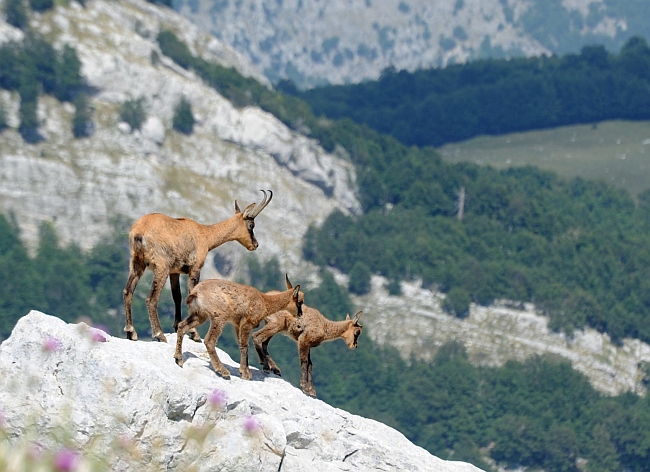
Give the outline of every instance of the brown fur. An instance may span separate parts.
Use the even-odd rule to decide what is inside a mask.
[[[132,322],[132,297],[138,282],[146,269],[151,269],[153,273],[153,281],[146,303],[152,330],[152,336],[159,341],[166,342],[158,316],[157,307],[160,295],[168,275],[169,276],[175,311],[174,330],[181,319],[181,293],[179,280],[181,273],[188,274],[188,292],[198,284],[202,267],[209,251],[228,241],[237,241],[251,252],[259,246],[253,232],[255,216],[271,201],[272,193],[269,189],[270,197],[267,201],[264,190],[264,199],[257,208],[254,203],[250,205],[242,212],[235,200],[235,212],[233,216],[221,222],[211,225],[202,225],[190,219],[174,218],[158,213],[148,214],[137,220],[132,227],[129,235],[130,253],[129,276],[123,292],[126,321],[125,331],[128,339],[137,340],[138,336]],[[190,336],[197,341],[201,339],[194,329]]]
[[[249,337],[252,329],[258,326],[266,317],[280,310],[285,310],[293,316],[300,317],[304,296],[298,284],[294,289],[286,276],[287,291],[263,293],[252,287],[220,279],[212,279],[201,282],[191,291],[187,298],[190,314],[186,319],[179,323],[177,331],[177,342],[174,357],[179,366],[183,366],[182,351],[182,342],[184,334],[189,330],[203,323],[210,317],[210,327],[204,342],[215,371],[224,378],[230,378],[230,373],[221,362],[216,352],[216,343],[226,323],[233,323],[240,350],[241,357],[239,370],[242,379],[250,380],[252,377],[248,362]]]
[[[272,371],[277,375],[281,375],[280,369],[270,356],[268,352],[268,345],[272,337],[280,332],[297,342],[301,365],[301,389],[308,395],[315,397],[316,393],[312,379],[312,364],[310,356],[310,349],[328,341],[332,341],[339,338],[343,339],[350,349],[356,349],[362,327],[358,322],[362,312],[358,312],[351,320],[348,314],[345,321],[332,321],[324,317],[317,309],[303,305],[302,310],[302,316],[296,317],[288,311],[284,310],[275,313],[265,318],[265,327],[253,334],[253,342],[265,373]]]

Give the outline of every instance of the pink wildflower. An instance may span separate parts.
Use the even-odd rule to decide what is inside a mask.
[[[76,469],[80,459],[79,454],[73,450],[64,448],[60,450],[55,454],[54,459],[54,466],[57,471],[64,472],[70,472]]]
[[[47,352],[51,352],[58,351],[61,347],[61,342],[57,339],[51,336],[48,336],[46,340],[44,341],[42,346],[43,350]]]
[[[91,329],[90,336],[91,340],[96,343],[102,342],[106,342],[107,340],[104,333],[98,329]]]
[[[247,434],[253,434],[259,430],[261,425],[260,424],[258,420],[252,415],[247,415],[244,421],[244,428]]]
[[[222,408],[227,402],[227,395],[225,391],[216,388],[213,392],[208,395],[208,400],[210,404],[214,407]]]

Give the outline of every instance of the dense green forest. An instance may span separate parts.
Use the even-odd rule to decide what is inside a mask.
[[[647,317],[650,312],[647,261],[650,193],[640,194],[638,206],[628,194],[603,184],[576,179],[568,181],[534,168],[499,171],[469,164],[451,165],[443,162],[433,148],[406,147],[397,140],[348,119],[328,120],[316,118],[303,101],[270,90],[229,70],[194,57],[171,32],[162,32],[158,38],[162,51],[181,65],[195,70],[219,91],[233,97],[244,97],[240,104],[256,104],[274,113],[290,126],[311,133],[326,149],[349,157],[356,167],[363,215],[346,217],[335,211],[320,228],[311,228],[305,239],[304,257],[322,266],[335,267],[351,275],[353,292],[364,293],[370,273],[385,275],[391,282],[389,289],[396,293],[399,280],[421,279],[424,285],[447,292],[446,308],[460,317],[466,315],[470,303],[489,304],[495,297],[534,302],[550,316],[552,328],[569,331],[588,325],[608,334],[616,341],[628,336],[650,341]],[[638,73],[623,75],[625,84],[636,84],[641,98],[629,103],[639,107],[650,100],[650,50],[644,40],[633,37],[616,57],[599,47],[585,48],[580,56],[508,61],[485,61],[438,71],[446,79],[437,86],[444,91],[464,91],[467,83],[508,82],[540,69],[529,61],[549,61],[549,69],[563,71],[575,78],[578,89],[583,80],[591,79],[599,56],[606,71],[625,64]],[[572,109],[570,122],[595,120],[587,104],[603,102],[591,94]],[[465,194],[462,220],[458,218],[461,189]],[[496,107],[490,114],[499,119],[508,113]],[[463,114],[466,108],[458,106],[448,112]],[[392,101],[393,94],[384,92],[381,97]],[[517,98],[516,104],[526,106],[524,97]],[[337,103],[335,86],[331,101]],[[625,101],[620,97],[610,100],[617,103]]]
[[[376,345],[363,333],[357,350],[351,350],[341,341],[326,343],[312,351],[315,386],[321,399],[333,405],[383,422],[396,428],[417,444],[442,458],[469,461],[487,470],[495,470],[490,460],[512,467],[524,466],[552,471],[647,471],[650,463],[650,399],[628,394],[612,398],[596,393],[584,376],[572,370],[570,363],[538,356],[523,363],[508,362],[503,368],[474,367],[461,347],[453,343],[443,347],[431,363],[402,359],[395,350]],[[84,320],[103,327],[113,335],[119,335],[124,322],[121,293],[128,272],[127,223],[116,222],[114,234],[86,253],[74,245],[63,247],[50,225],[41,226],[41,239],[35,254],[31,257],[20,240],[15,223],[0,215],[0,265],[4,290],[0,292],[0,333],[6,337],[18,318],[32,309],[39,309],[72,322]],[[347,291],[336,284],[331,274],[324,270],[320,286],[306,290],[307,302],[332,319],[341,319],[352,310]],[[254,254],[248,257],[248,282],[263,290],[282,289],[283,276],[276,258],[260,264]],[[282,369],[284,378],[295,386],[299,385],[300,367],[295,343],[279,335],[271,341],[270,351]],[[142,334],[150,329],[143,300],[149,284],[144,279],[134,299],[134,321]],[[232,327],[228,327],[219,340],[219,346],[236,359],[238,351]],[[169,330],[174,316],[170,292],[161,297],[161,322]],[[203,336],[207,326],[201,326]]]
[[[650,119],[650,48],[644,39],[634,36],[626,42],[619,54],[611,54],[602,46],[585,46],[579,54],[568,54],[563,56],[480,60],[463,65],[452,65],[442,69],[432,69],[413,72],[386,70],[378,81],[344,86],[330,86],[299,92],[288,83],[280,84],[280,88],[301,98],[311,105],[315,114],[337,119],[346,117],[367,125],[381,133],[391,135],[407,145],[436,146],[485,134],[498,134],[615,119]]]

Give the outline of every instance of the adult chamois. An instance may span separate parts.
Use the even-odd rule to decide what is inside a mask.
[[[316,309],[303,304],[302,309],[302,314],[299,318],[286,310],[279,311],[267,317],[263,328],[253,334],[253,342],[265,373],[272,371],[277,375],[281,375],[280,369],[270,356],[268,352],[268,345],[272,337],[280,332],[297,342],[301,366],[301,387],[304,393],[312,397],[316,397],[316,391],[313,385],[312,374],[312,363],[310,355],[311,348],[318,346],[324,342],[331,341],[340,338],[344,340],[350,349],[356,349],[363,327],[358,322],[363,311],[358,311],[352,319],[347,315],[345,320],[339,321],[330,321]]]
[[[209,251],[228,241],[237,241],[251,252],[259,246],[254,234],[254,219],[271,201],[274,193],[262,190],[264,197],[259,205],[253,203],[241,211],[235,199],[235,211],[232,217],[213,225],[203,225],[187,218],[174,218],[158,213],[147,214],[134,223],[129,234],[130,254],[129,275],[123,293],[126,321],[125,331],[128,339],[137,340],[138,336],[132,322],[132,297],[138,282],[146,269],[151,269],[153,273],[153,281],[146,302],[152,330],[152,337],[162,342],[166,342],[160,323],[157,310],[158,301],[168,275],[175,307],[174,331],[181,320],[181,306],[180,273],[188,274],[188,291],[192,290],[199,282],[201,270]],[[200,341],[200,336],[194,329],[189,335],[196,341]]]
[[[241,356],[239,370],[242,379],[248,380],[252,379],[248,361],[249,338],[251,331],[270,315],[284,309],[294,317],[301,317],[304,295],[300,290],[300,285],[293,287],[287,276],[285,276],[287,290],[282,292],[275,291],[263,293],[252,287],[221,279],[211,279],[205,280],[196,285],[185,300],[189,307],[189,316],[179,323],[177,330],[177,342],[174,357],[177,364],[182,367],[183,363],[182,352],[182,341],[186,332],[210,319],[210,327],[204,341],[212,365],[216,372],[226,379],[230,378],[230,373],[220,360],[216,352],[216,343],[226,323],[230,323],[234,325]]]

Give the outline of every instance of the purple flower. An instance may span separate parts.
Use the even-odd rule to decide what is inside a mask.
[[[58,339],[51,336],[48,336],[44,342],[43,343],[42,347],[44,351],[49,352],[53,352],[58,351],[61,347],[61,343]]]
[[[104,333],[98,329],[91,329],[90,336],[91,340],[96,343],[102,342],[106,342],[107,340]]]
[[[261,426],[258,420],[252,415],[247,415],[244,421],[244,428],[247,434],[253,434],[259,430]]]
[[[64,448],[58,451],[57,452],[54,457],[54,466],[57,471],[65,472],[69,472],[75,470],[79,462],[80,458],[79,454],[73,450]]]
[[[227,402],[227,395],[225,391],[216,388],[213,392],[208,395],[208,400],[210,404],[214,407],[222,408]]]

